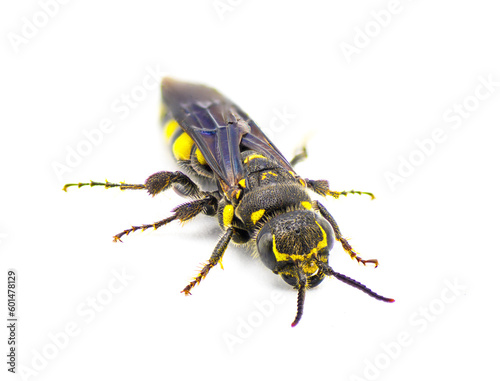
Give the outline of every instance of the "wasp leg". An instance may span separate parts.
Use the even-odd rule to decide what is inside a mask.
[[[332,227],[334,231],[335,237],[337,241],[341,242],[342,245],[345,251],[350,255],[352,259],[356,259],[359,262],[363,263],[364,266],[367,263],[373,263],[377,268],[378,264],[378,259],[373,259],[365,260],[360,257],[354,250],[350,245],[347,240],[343,237],[337,224],[335,220],[322,204],[317,201],[314,201],[314,209],[318,210],[323,217],[329,222]]]
[[[154,196],[161,192],[170,188],[174,185],[180,185],[183,189],[183,194],[188,197],[195,198],[199,198],[205,196],[207,192],[202,192],[199,188],[188,176],[181,172],[177,171],[175,172],[161,171],[149,176],[145,183],[148,193]]]
[[[186,175],[178,171],[174,172],[162,171],[149,176],[143,184],[110,183],[106,180],[104,183],[91,181],[87,183],[71,183],[64,185],[63,190],[66,191],[68,187],[76,186],[79,188],[83,186],[103,186],[107,189],[109,188],[118,187],[122,190],[137,189],[145,189],[150,195],[154,196],[161,192],[170,188],[174,185],[180,185],[183,189],[183,194],[192,198],[200,198],[206,196],[206,193],[201,191],[197,185]]]
[[[104,186],[106,190],[107,188],[119,187],[121,191],[122,190],[135,189],[145,189],[145,185],[141,184],[127,184],[123,182],[119,183],[111,183],[106,180],[104,183],[100,182],[95,182],[91,180],[90,182],[86,183],[69,183],[64,185],[63,189],[66,193],[68,187],[76,186],[79,188],[83,186],[88,186],[92,187],[97,186]]]
[[[181,292],[187,295],[191,295],[190,291],[193,287],[201,282],[201,280],[205,278],[209,271],[221,261],[225,251],[233,235],[234,231],[233,227],[229,227],[225,232],[218,242],[208,262],[204,266],[200,272]]]
[[[307,187],[314,191],[314,192],[319,194],[323,196],[333,196],[334,198],[338,198],[342,195],[347,196],[347,194],[358,194],[360,195],[365,194],[370,196],[372,200],[376,197],[370,192],[355,191],[355,190],[337,192],[339,191],[331,191],[329,188],[329,184],[327,180],[313,180],[305,179]]]
[[[214,215],[217,207],[217,199],[210,195],[207,197],[182,204],[173,209],[173,215],[162,220],[151,224],[146,224],[139,226],[133,226],[129,229],[127,229],[117,234],[113,238],[113,242],[121,241],[121,237],[137,230],[143,231],[150,228],[156,229],[173,221],[178,220],[181,222],[185,222],[197,216],[198,214],[203,213],[209,215]]]
[[[305,145],[300,148],[300,149],[291,160],[290,163],[293,167],[297,164],[305,160],[308,156],[306,147]]]

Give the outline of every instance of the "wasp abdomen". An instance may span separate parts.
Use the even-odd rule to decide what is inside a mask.
[[[192,138],[186,133],[169,112],[163,115],[162,121],[164,136],[165,140],[169,143],[174,157],[182,168],[187,170],[190,174],[200,177],[205,180],[215,180],[214,174],[200,150],[196,145]]]

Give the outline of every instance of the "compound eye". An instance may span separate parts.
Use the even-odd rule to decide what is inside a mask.
[[[317,216],[317,219],[320,225],[325,232],[325,233],[327,237],[327,246],[329,252],[333,247],[334,242],[333,235],[333,231],[331,225],[325,219],[320,216]]]
[[[261,231],[257,238],[256,242],[260,258],[265,265],[270,269],[274,271],[276,267],[277,262],[273,250],[273,235],[269,232],[265,232]]]
[[[294,276],[293,276],[286,274],[280,274],[283,280],[288,284],[292,286],[296,286],[297,284],[297,278]]]

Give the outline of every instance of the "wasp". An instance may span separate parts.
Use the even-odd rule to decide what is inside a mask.
[[[193,287],[201,282],[213,267],[220,263],[230,242],[238,244],[252,243],[264,265],[298,291],[296,315],[291,327],[297,325],[302,318],[306,290],[317,286],[329,275],[379,300],[390,303],[395,300],[377,294],[359,282],[333,270],[329,263],[329,253],[337,239],[350,257],[365,265],[369,263],[378,266],[377,259],[363,260],[342,235],[334,218],[319,201],[311,199],[310,193],[337,198],[349,194],[365,194],[375,198],[370,192],[330,190],[328,181],[303,178],[294,171],[294,165],[308,155],[304,149],[289,162],[252,119],[233,102],[210,87],[164,78],[161,86],[162,98],[161,121],[166,139],[170,141],[173,154],[183,171],[162,171],[149,176],[143,184],[112,183],[108,182],[71,183],[64,186],[63,190],[73,186],[100,186],[125,190],[146,190],[152,197],[171,188],[191,201],[175,207],[170,216],[154,223],[131,227],[115,235],[114,241],[121,241],[122,237],[138,230],[156,229],[173,221],[187,222],[201,213],[216,217],[223,232],[210,257],[199,273],[181,292],[189,296]]]

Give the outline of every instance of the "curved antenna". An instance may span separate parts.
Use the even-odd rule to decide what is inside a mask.
[[[305,298],[305,295],[307,279],[302,269],[300,267],[297,269],[298,281],[297,286],[298,286],[297,309],[296,317],[290,326],[295,327],[299,322],[303,314],[303,310]]]
[[[293,327],[295,327],[299,322],[301,318],[303,313],[303,309],[305,298],[305,286],[299,286],[298,292],[297,305],[297,313],[295,318],[291,325]]]
[[[361,291],[378,300],[391,303],[395,301],[395,300],[391,298],[387,298],[376,293],[364,285],[357,281],[340,273],[336,272],[327,264],[319,260],[316,261],[318,266],[325,275],[330,276],[334,276],[339,280]]]

